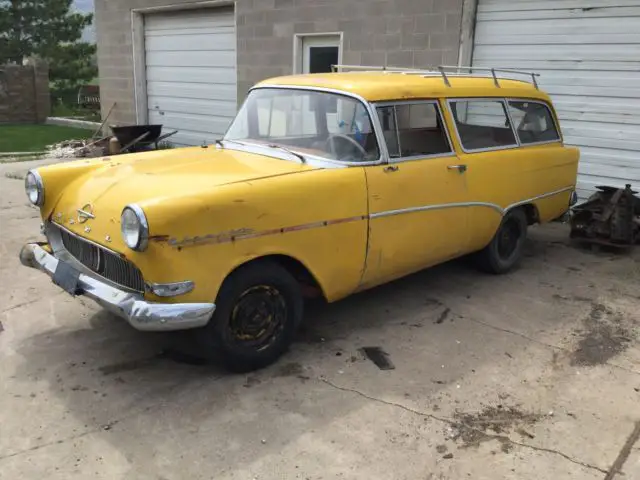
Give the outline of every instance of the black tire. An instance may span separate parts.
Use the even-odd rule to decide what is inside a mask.
[[[209,324],[196,332],[198,342],[203,354],[209,359],[220,363],[228,370],[240,373],[264,368],[274,362],[288,350],[303,316],[303,298],[299,284],[288,271],[278,264],[270,261],[259,261],[240,268],[231,274],[223,283],[216,300],[216,309]]]
[[[503,274],[509,272],[518,264],[522,257],[527,234],[528,222],[526,214],[523,209],[518,208],[510,211],[504,216],[501,224],[496,234],[488,246],[477,254],[476,259],[478,267],[485,272],[496,274]]]

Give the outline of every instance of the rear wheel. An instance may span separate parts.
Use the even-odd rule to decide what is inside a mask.
[[[507,273],[515,267],[522,258],[523,251],[527,233],[528,222],[526,214],[523,209],[518,208],[510,211],[505,215],[499,228],[496,234],[488,246],[477,254],[477,259],[479,267],[483,270],[490,273],[499,274]]]
[[[303,314],[303,300],[299,284],[288,271],[276,263],[264,261],[247,265],[232,273],[224,282],[217,297],[215,313],[207,326],[197,332],[199,342],[208,358],[221,362],[227,369],[237,372],[245,372],[265,367],[277,360],[290,346]]]

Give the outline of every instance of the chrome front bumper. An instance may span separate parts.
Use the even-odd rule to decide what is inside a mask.
[[[107,310],[125,319],[135,328],[142,331],[169,331],[189,329],[205,326],[209,321],[215,309],[215,304],[205,303],[165,304],[144,301],[143,295],[118,289],[97,278],[80,272],[79,281],[79,287],[83,295],[92,299]],[[21,263],[26,266],[38,269],[53,277],[58,265],[59,260],[37,244],[26,244],[20,254]]]

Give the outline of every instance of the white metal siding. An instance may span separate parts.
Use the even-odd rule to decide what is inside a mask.
[[[210,9],[148,15],[145,19],[145,39],[147,90],[149,114],[149,123],[164,125],[163,133],[179,129],[178,134],[169,140],[173,143],[184,145],[198,145],[204,142],[212,142],[223,135],[236,112],[237,93],[235,20],[233,12]]]
[[[551,95],[559,115],[565,143],[581,147],[579,191],[581,197],[588,195],[596,185],[607,184],[622,186],[630,182],[640,188],[640,0],[479,0],[473,59],[474,66],[509,67],[540,72],[540,87]]]

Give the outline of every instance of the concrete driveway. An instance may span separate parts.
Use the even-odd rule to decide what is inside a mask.
[[[292,351],[272,368],[244,376],[228,374],[185,355],[185,335],[141,334],[82,298],[73,299],[54,287],[46,276],[20,266],[17,255],[23,242],[39,238],[39,213],[27,204],[20,179],[29,164],[0,165],[0,322],[0,478],[7,479],[304,479],[549,479],[640,479],[640,442],[634,443],[633,431],[640,418],[640,250],[629,256],[572,247],[562,224],[532,229],[524,264],[516,273],[499,277],[480,274],[462,262],[450,263],[335,304],[309,306],[307,323]],[[369,345],[384,348],[396,368],[381,371],[358,350]]]

